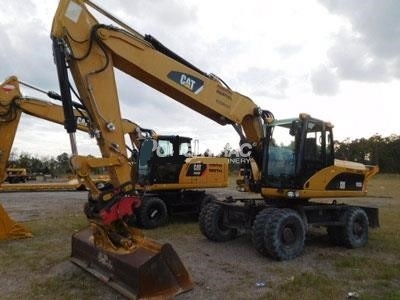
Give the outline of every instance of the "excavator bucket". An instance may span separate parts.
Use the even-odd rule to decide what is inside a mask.
[[[93,230],[89,227],[75,233],[72,237],[72,250],[71,261],[100,279],[129,299],[167,299],[184,292],[193,289],[193,284],[187,271],[177,254],[170,244],[160,244],[145,238],[138,240],[135,249],[126,253],[119,253],[95,246],[93,239]]]
[[[11,239],[18,239],[31,237],[33,236],[31,232],[24,226],[21,224],[17,223],[9,217],[9,216],[1,204],[0,205],[0,240]]]

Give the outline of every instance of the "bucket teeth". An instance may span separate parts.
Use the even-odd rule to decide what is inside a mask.
[[[71,261],[94,275],[129,299],[161,299],[170,298],[193,288],[193,284],[187,271],[177,254],[170,244],[159,244],[153,241],[147,239],[142,242],[140,238],[138,244],[130,251],[117,252],[94,246],[91,228],[87,228],[80,231],[72,236],[72,248]]]

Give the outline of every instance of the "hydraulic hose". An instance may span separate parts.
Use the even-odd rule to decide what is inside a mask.
[[[56,65],[59,83],[62,102],[63,104],[64,118],[65,116],[64,127],[68,133],[75,133],[77,129],[77,125],[73,109],[73,103],[69,86],[68,72],[66,64],[65,58],[64,46],[62,41],[54,38],[53,41],[53,52],[54,58]]]

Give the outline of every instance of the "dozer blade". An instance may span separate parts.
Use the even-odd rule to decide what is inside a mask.
[[[147,240],[144,244],[139,243],[136,248],[128,253],[121,254],[109,251],[94,245],[92,231],[90,227],[77,232],[72,237],[72,249],[71,260],[76,264],[100,279],[129,299],[166,299],[189,290],[193,288],[193,284],[187,271],[177,254],[169,243],[161,245],[153,241]]]
[[[0,240],[11,239],[18,239],[31,237],[33,236],[31,232],[24,226],[21,224],[17,223],[9,217],[9,216],[1,204],[0,205]]]

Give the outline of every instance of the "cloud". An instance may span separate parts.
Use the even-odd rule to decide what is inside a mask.
[[[316,69],[311,72],[310,78],[312,86],[313,92],[318,95],[323,95],[332,96],[337,94],[339,88],[339,84],[337,76],[333,73],[331,69],[324,65],[322,65]]]
[[[289,86],[289,80],[285,77],[285,73],[281,70],[277,70],[263,69],[255,67],[251,67],[235,75],[237,79],[236,78],[235,86],[240,88],[242,86],[244,92],[249,95],[260,97],[266,97],[270,98],[281,99],[286,97],[286,91]]]
[[[344,17],[349,21],[351,25],[342,29],[335,38],[335,43],[327,54],[332,66],[337,69],[337,74],[341,79],[371,82],[384,82],[394,78],[399,78],[398,66],[400,49],[400,20],[399,16],[400,6],[400,2],[396,1],[386,0],[377,1],[371,0],[360,1],[352,0],[320,0],[320,3],[326,7],[330,12]]]
[[[197,1],[96,0],[96,3],[141,33],[151,34],[173,51],[207,73],[214,73],[221,78],[233,89],[251,98],[261,107],[267,106],[279,117],[295,115],[300,111],[312,109],[323,111],[317,103],[321,99],[312,94],[332,96],[332,101],[348,103],[348,99],[373,97],[372,91],[365,94],[366,87],[375,92],[376,86],[367,84],[371,82],[384,82],[385,92],[392,78],[400,78],[399,23],[397,1],[320,0],[317,6],[314,1],[295,2],[291,1],[276,2],[256,1],[250,5],[244,2],[232,3],[228,1]],[[22,1],[5,1],[0,16],[0,44],[1,76],[17,75],[20,79],[46,90],[59,90],[51,48],[50,28],[57,1],[26,0]],[[123,116],[143,126],[167,134],[183,134],[199,138],[203,147],[222,149],[227,142],[236,145],[239,139],[230,126],[222,127],[217,124],[127,75],[122,75],[117,72],[118,90]],[[50,140],[68,141],[63,127],[49,131],[32,125],[36,120],[32,119],[19,129],[25,133],[19,144],[29,141],[44,152],[60,142],[48,146],[47,141],[34,142],[32,137],[47,132]],[[352,81],[341,88],[339,93],[340,80]],[[399,92],[392,86],[393,100]],[[84,147],[87,137],[80,142],[80,148]],[[32,95],[32,91],[24,89],[25,95]],[[108,25],[110,20],[103,20]]]
[[[280,45],[280,46],[275,48],[275,49],[283,58],[287,58],[299,53],[300,52],[302,48],[301,45],[283,44],[285,45]]]
[[[365,41],[360,38],[352,36],[348,36],[347,34],[342,34],[337,37],[336,44],[328,52],[328,56],[332,65],[337,69],[337,73],[340,78],[350,80],[355,80],[372,82],[377,81],[387,81],[391,76],[389,62],[369,51],[368,47],[365,43]]]
[[[187,3],[178,0],[162,1],[149,1],[145,0],[131,1],[120,0],[116,1],[102,1],[98,3],[100,7],[111,13],[143,34],[153,34],[162,39],[168,38],[168,40],[174,39],[179,40],[179,33],[186,31],[190,32],[190,26],[196,22],[197,18],[197,14],[196,7]]]
[[[0,23],[12,23],[15,21],[22,21],[27,19],[31,19],[37,14],[36,5],[30,0],[26,0],[24,1],[6,1],[2,4],[2,8],[0,12],[1,19]]]
[[[30,1],[24,1],[23,3],[18,1],[10,1],[6,3],[7,10],[2,9],[0,12],[0,38],[1,42],[0,47],[1,72],[4,77],[15,75],[22,80],[35,84],[39,84],[44,88],[53,89],[57,86],[57,82],[51,47],[48,24],[49,22],[45,23],[37,14],[38,8]]]

